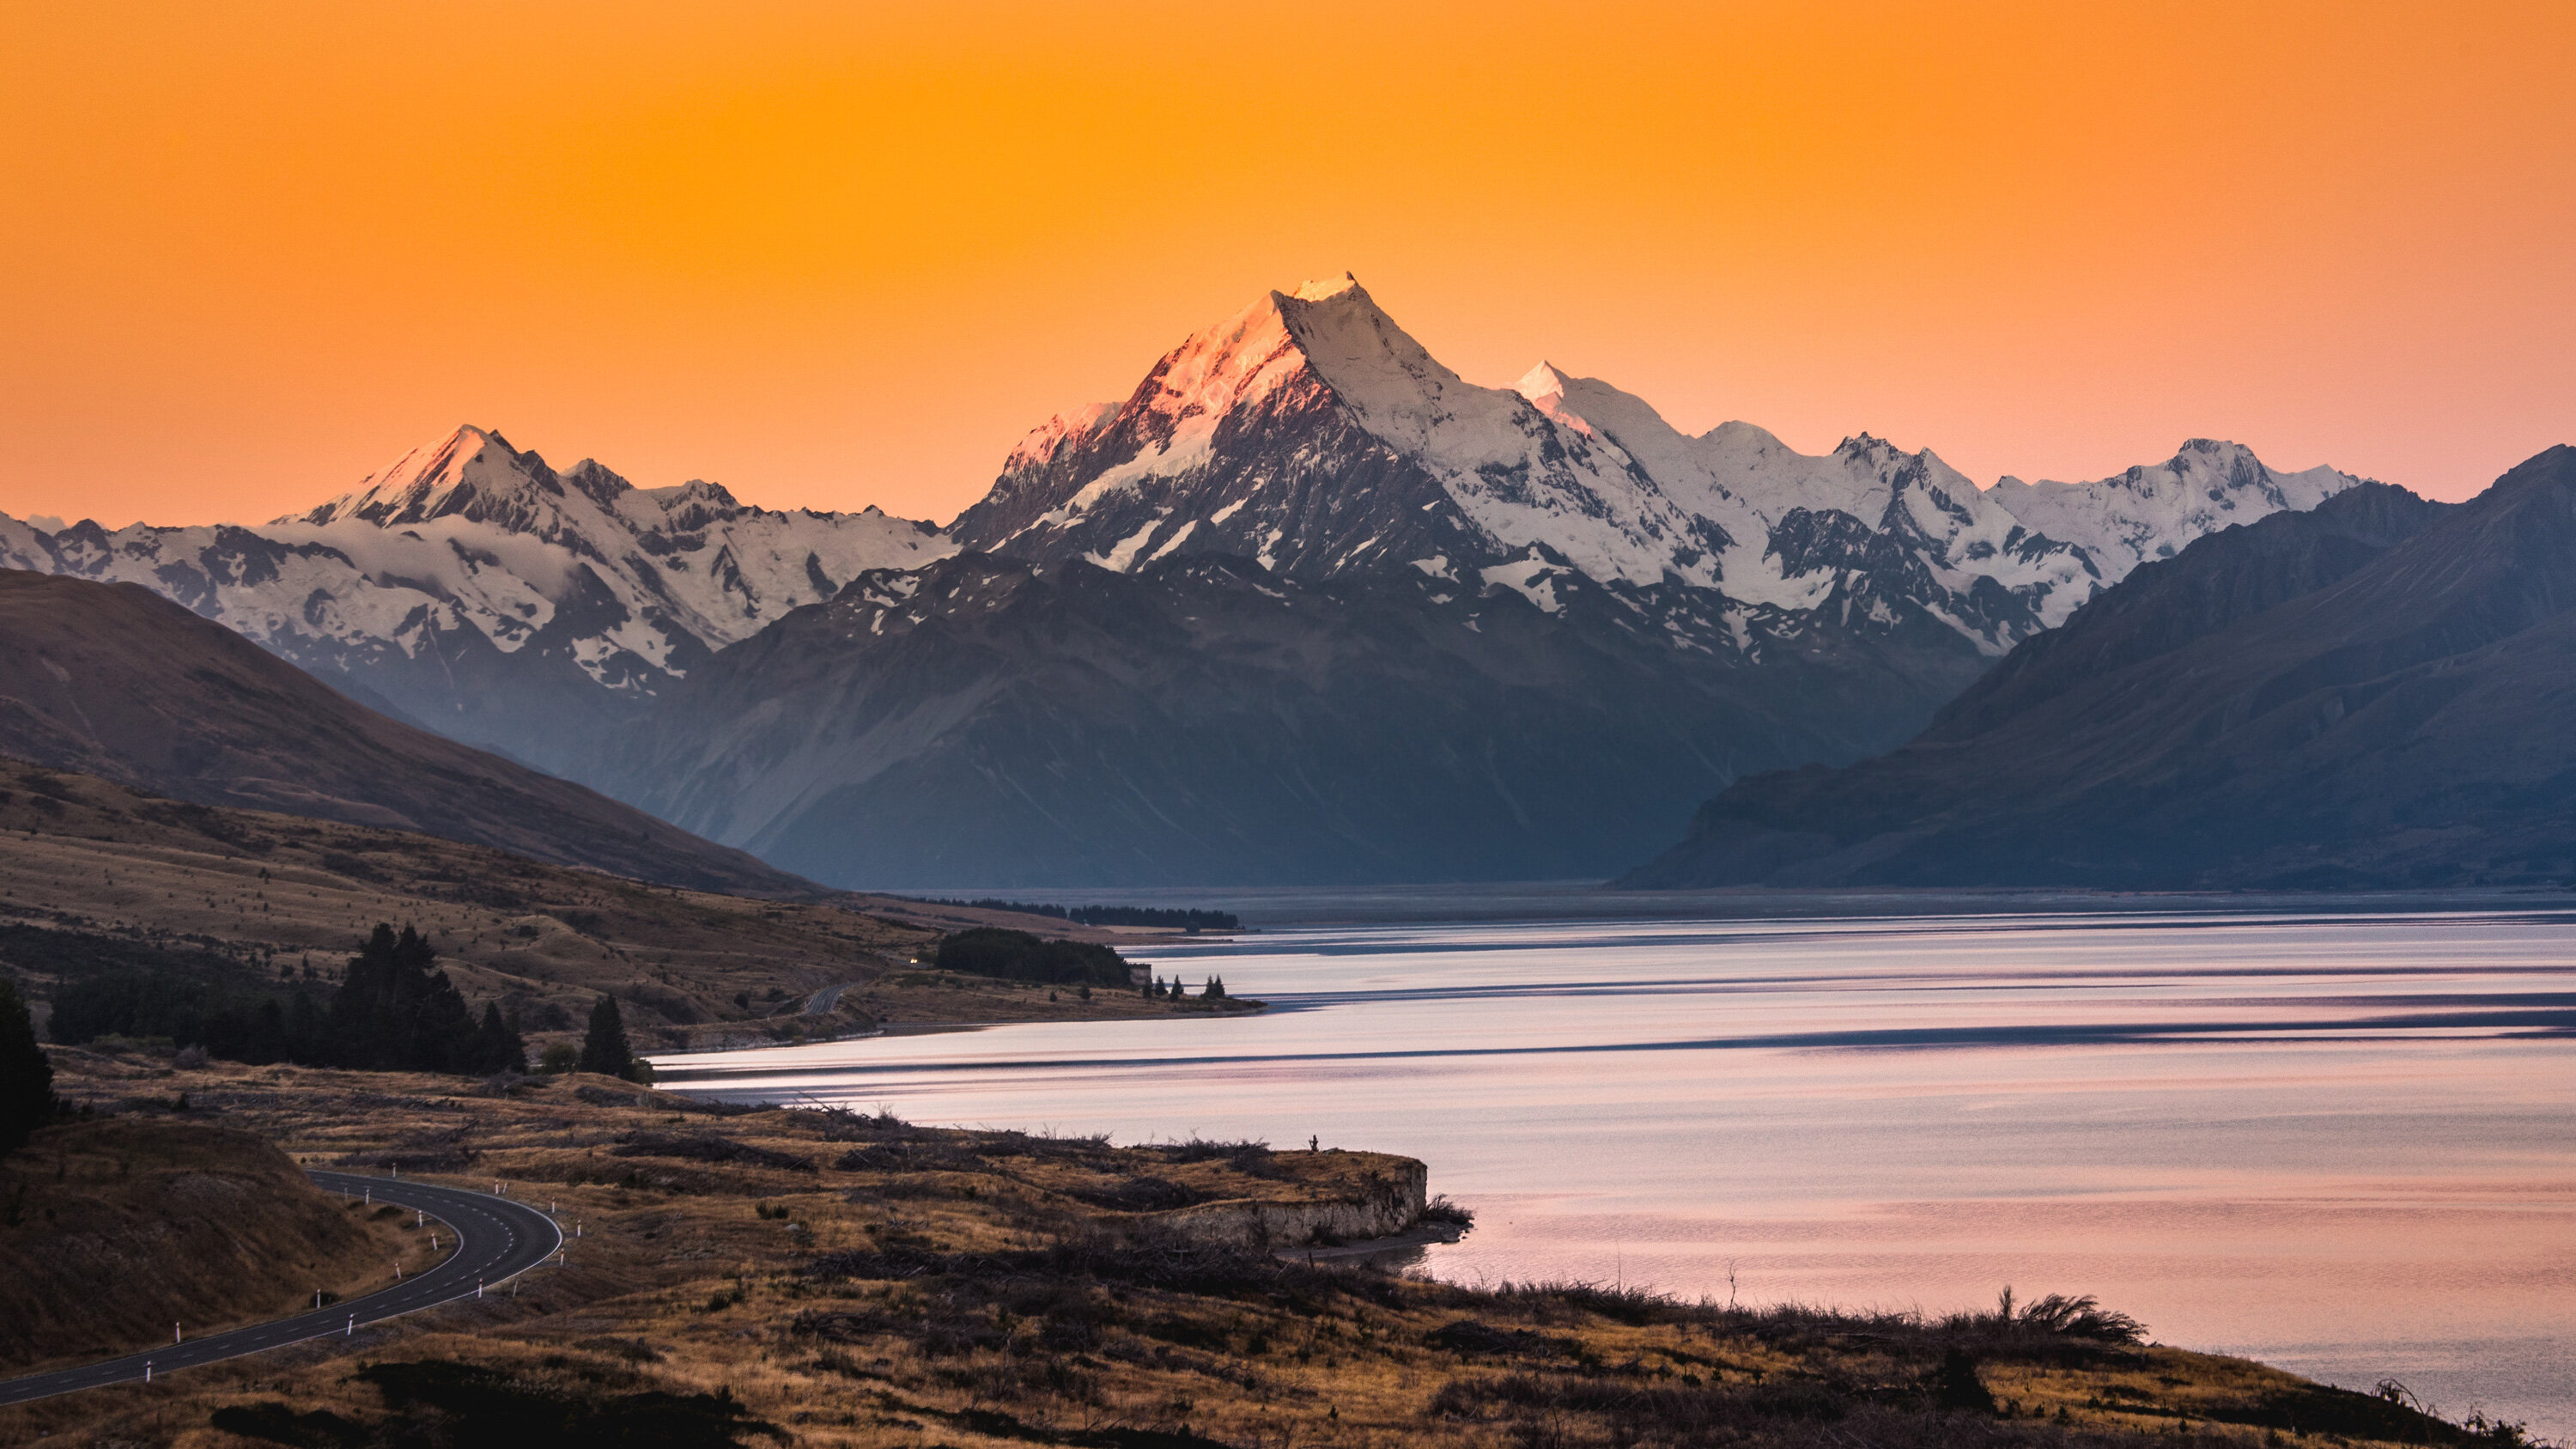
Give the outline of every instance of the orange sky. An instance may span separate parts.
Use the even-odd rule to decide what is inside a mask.
[[[563,464],[591,454],[647,486],[709,476],[760,502],[948,517],[983,491],[1014,438],[1061,406],[1125,395],[1162,350],[1268,288],[1349,269],[1433,351],[1475,381],[1505,384],[1541,356],[1640,393],[1687,429],[1742,416],[1813,452],[1861,429],[1938,452],[1973,476],[2090,477],[2166,456],[2187,435],[2234,437],[2285,468],[2326,462],[2456,498],[2576,427],[2576,5],[1329,4],[381,3],[81,4],[0,7],[0,341],[0,511],[162,522],[261,519],[307,505],[461,421],[484,423]]]

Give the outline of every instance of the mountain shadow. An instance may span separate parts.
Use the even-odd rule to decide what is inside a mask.
[[[1640,889],[1724,885],[2082,885],[2119,888],[2409,886],[2570,882],[2576,873],[2576,483],[2576,449],[2559,446],[2530,459],[2466,504],[2443,506],[2381,484],[2354,488],[2305,513],[2284,513],[2200,539],[2171,560],[2142,566],[2054,631],[2023,642],[1904,748],[1845,768],[1814,767],[1744,779],[1701,807],[1685,840],[1621,882]]]
[[[0,753],[203,804],[238,806],[436,835],[661,883],[745,893],[806,894],[812,885],[586,789],[378,715],[231,631],[141,587],[0,569]]]

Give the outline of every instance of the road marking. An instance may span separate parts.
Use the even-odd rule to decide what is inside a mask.
[[[171,1354],[157,1354],[149,1361],[142,1353],[0,1382],[0,1405],[20,1403],[90,1387],[140,1379],[145,1362],[161,1362],[162,1370],[213,1363],[289,1344],[329,1337],[335,1328],[350,1336],[361,1317],[371,1326],[413,1312],[461,1300],[467,1294],[462,1282],[479,1266],[485,1278],[507,1265],[519,1238],[514,1217],[487,1209],[466,1191],[405,1183],[399,1189],[415,1201],[396,1205],[440,1205],[443,1220],[458,1231],[456,1255],[396,1288],[388,1288],[332,1310],[313,1311],[200,1339]],[[461,1217],[501,1229],[507,1240],[504,1251],[467,1262],[467,1233]],[[352,1184],[372,1192],[380,1181],[335,1173],[316,1173],[317,1184],[349,1197]],[[539,1265],[551,1250],[500,1278],[508,1283]],[[563,1241],[558,1225],[538,1214],[556,1236],[558,1249]],[[328,1319],[344,1315],[345,1323],[333,1324]],[[505,1201],[508,1208],[534,1212]]]

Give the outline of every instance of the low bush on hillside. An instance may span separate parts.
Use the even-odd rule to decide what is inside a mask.
[[[211,1427],[243,1438],[290,1445],[354,1449],[388,1443],[427,1449],[469,1445],[477,1449],[557,1449],[565,1445],[614,1444],[647,1449],[733,1449],[747,1433],[787,1443],[788,1434],[751,1416],[727,1389],[693,1394],[640,1386],[632,1373],[584,1372],[580,1361],[557,1355],[536,1375],[436,1359],[366,1365],[352,1377],[377,1389],[396,1418],[387,1425],[370,1425],[330,1411],[298,1412],[286,1403],[273,1401],[218,1408]]]

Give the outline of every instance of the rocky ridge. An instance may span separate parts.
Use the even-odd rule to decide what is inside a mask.
[[[2384,486],[2352,490],[2307,513],[2284,513],[2204,538],[2171,560],[2143,566],[2057,631],[2027,641],[1902,748],[1836,771],[1814,766],[1745,779],[1703,805],[1684,841],[1628,878],[1629,885],[2081,885],[2123,888],[2559,886],[2576,877],[2576,745],[2563,725],[2576,648],[2576,452],[2562,445],[2524,462],[2470,502],[2445,507]]]
[[[1168,353],[1126,401],[1063,412],[1021,441],[989,494],[951,525],[960,544],[1044,563],[1081,560],[1124,573],[1177,553],[1240,555],[1297,582],[1410,568],[1468,589],[1509,587],[1551,610],[1550,581],[1573,572],[1622,594],[1670,586],[1712,593],[1725,627],[1703,641],[1758,656],[1764,640],[1808,623],[1890,632],[1922,620],[1956,632],[1990,656],[2055,623],[2144,558],[2167,556],[2202,533],[2282,508],[2308,508],[2359,480],[2329,468],[2279,474],[2239,445],[2194,439],[2169,461],[2089,484],[2005,482],[1983,490],[1927,450],[1910,453],[1863,433],[1822,457],[1799,454],[1748,422],[1685,436],[1639,398],[1543,362],[1509,390],[1474,386],[1441,364],[1349,277],[1268,296]]]
[[[589,459],[561,472],[483,428],[463,427],[370,476],[357,489],[300,514],[259,525],[103,528],[86,521],[50,531],[0,515],[0,566],[146,586],[247,637],[373,706],[446,734],[563,773],[578,774],[596,733],[626,719],[663,687],[792,608],[824,599],[863,570],[924,563],[954,549],[935,529],[874,511],[844,514],[748,507],[711,482],[643,490]]]

